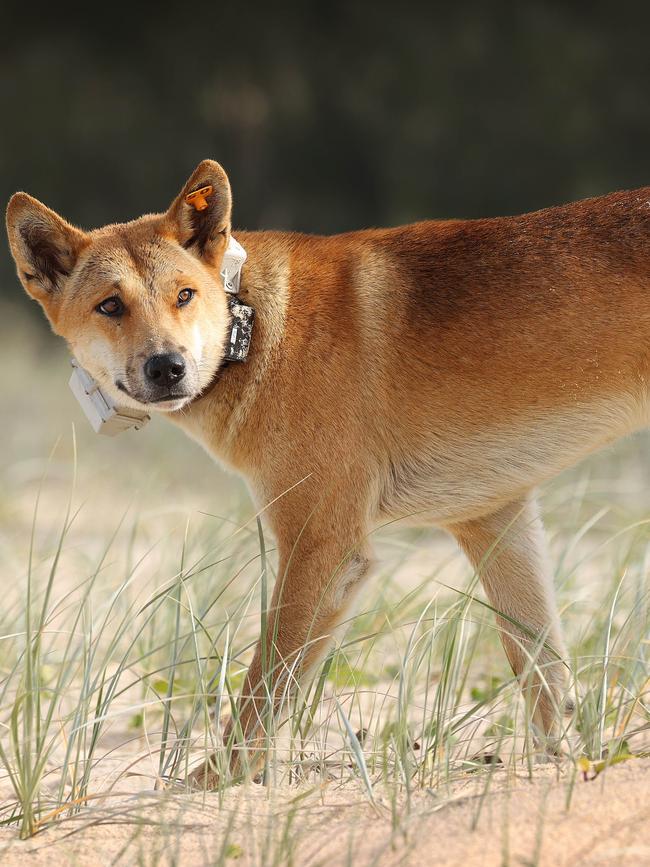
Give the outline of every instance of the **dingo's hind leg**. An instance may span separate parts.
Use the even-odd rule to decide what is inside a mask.
[[[492,605],[497,612],[497,622],[502,642],[513,671],[519,677],[530,708],[535,731],[545,739],[557,736],[559,718],[566,688],[567,666],[564,660],[566,655],[556,608],[552,577],[548,562],[543,527],[535,498],[531,496],[518,500],[491,514],[453,526],[452,531],[477,571]]]

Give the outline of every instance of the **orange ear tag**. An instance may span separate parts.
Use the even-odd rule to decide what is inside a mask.
[[[206,198],[214,193],[212,185],[207,185],[185,196],[186,203],[192,205],[198,212],[207,209],[208,205]]]

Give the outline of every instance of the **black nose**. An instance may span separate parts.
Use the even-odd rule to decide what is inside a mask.
[[[167,387],[171,386],[183,379],[186,372],[185,362],[182,356],[178,353],[169,353],[151,356],[146,362],[144,366],[144,372],[147,379],[155,385]]]

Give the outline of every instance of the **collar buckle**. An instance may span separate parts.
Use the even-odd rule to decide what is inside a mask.
[[[243,248],[232,235],[230,235],[228,245],[224,254],[220,274],[223,280],[225,291],[229,294],[236,295],[239,290],[242,268],[247,258],[247,254]]]

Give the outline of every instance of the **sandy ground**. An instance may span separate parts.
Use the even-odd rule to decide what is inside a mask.
[[[650,862],[650,760],[638,760],[612,767],[592,782],[578,777],[571,786],[571,770],[537,769],[534,779],[497,770],[491,778],[486,798],[486,777],[466,782],[442,798],[433,791],[419,791],[413,798],[409,815],[393,828],[390,802],[379,795],[374,808],[354,784],[342,788],[269,790],[254,784],[231,789],[224,797],[145,795],[116,797],[25,842],[16,840],[12,831],[0,835],[0,860],[4,867],[29,864],[101,865],[121,863],[126,864],[205,865],[219,863],[224,831],[232,822],[225,863],[248,865],[270,864],[319,865],[542,865],[642,865]]]

